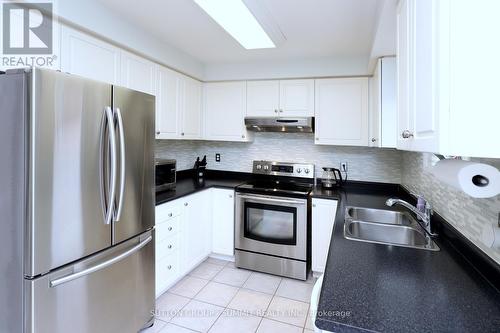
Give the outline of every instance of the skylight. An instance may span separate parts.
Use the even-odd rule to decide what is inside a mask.
[[[242,0],[194,0],[202,9],[246,49],[255,49],[272,48],[276,47],[270,38]]]

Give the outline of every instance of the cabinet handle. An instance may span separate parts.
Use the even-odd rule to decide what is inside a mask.
[[[229,195],[229,198],[233,198],[233,195]]]
[[[245,137],[245,135],[242,135],[243,140]]]
[[[413,133],[408,130],[404,130],[401,135],[402,137],[402,138],[406,139],[410,138],[414,136]]]
[[[283,110],[281,109],[278,111],[281,113],[283,113]]]
[[[181,136],[184,136],[186,134],[183,132],[182,131]]]
[[[185,201],[184,206],[188,206],[188,203],[186,202]]]
[[[276,113],[278,113],[278,110],[276,109],[273,111]]]
[[[172,227],[168,227],[168,231],[172,231]]]
[[[170,270],[172,267],[173,266],[169,265],[166,267]]]
[[[160,131],[157,131],[156,134],[159,135],[160,135]]]
[[[372,137],[371,142],[375,142],[378,140],[375,138],[373,138]]]
[[[168,249],[171,249],[172,247],[172,245],[170,243],[168,246]]]
[[[173,216],[173,213],[169,213],[168,216],[171,217]]]
[[[319,139],[320,138],[316,137],[316,141],[319,141]]]

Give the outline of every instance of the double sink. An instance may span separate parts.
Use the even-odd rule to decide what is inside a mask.
[[[364,208],[358,207],[347,207],[345,213],[344,236],[346,239],[364,242],[398,246],[419,249],[434,251],[439,251],[439,248],[430,236],[415,218],[408,213],[388,210]]]

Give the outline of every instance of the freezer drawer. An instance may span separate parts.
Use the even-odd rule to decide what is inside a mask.
[[[25,280],[26,296],[26,332],[31,333],[80,333],[136,332],[142,328],[152,319],[155,303],[155,273],[154,234],[152,230],[72,266],[67,267],[33,280]]]

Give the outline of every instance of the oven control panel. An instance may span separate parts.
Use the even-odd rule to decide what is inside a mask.
[[[279,162],[271,161],[253,161],[253,173],[258,174],[262,174],[280,176],[285,176],[305,178],[314,178],[314,164],[298,163]]]

